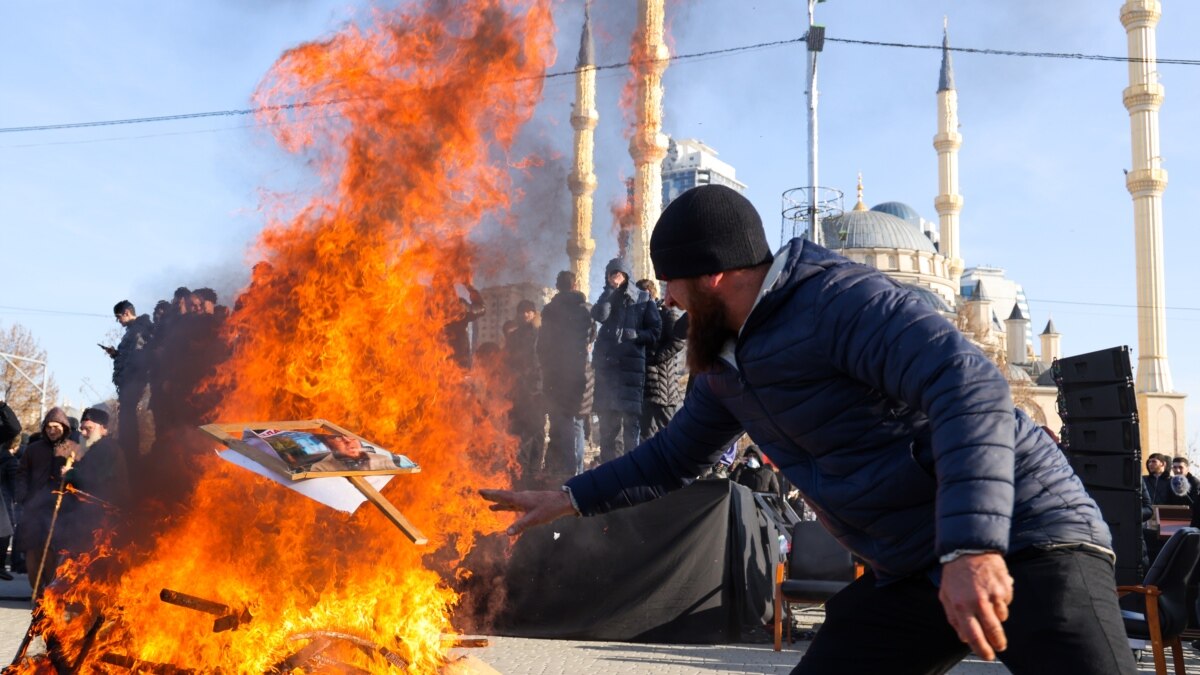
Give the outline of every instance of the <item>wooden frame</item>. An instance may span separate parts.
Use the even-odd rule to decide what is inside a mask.
[[[285,431],[308,430],[316,427],[328,429],[342,435],[355,439],[371,447],[378,447],[373,443],[352,432],[324,419],[297,420],[203,425],[201,429],[233,450],[277,473],[285,473],[285,477],[296,480],[296,476],[291,476],[277,466],[271,466],[263,463],[262,453],[242,449],[243,442],[231,434],[250,429],[273,429]],[[309,475],[305,480],[324,479],[343,477],[371,503],[414,544],[423,545],[428,543],[427,537],[409,521],[395,506],[363,477],[367,475],[379,475],[408,474],[420,472],[420,467],[414,464],[411,468],[398,468],[394,470],[367,472],[346,475],[333,472],[323,475]]]

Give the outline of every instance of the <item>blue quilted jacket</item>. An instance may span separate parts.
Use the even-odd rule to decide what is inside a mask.
[[[735,361],[696,378],[683,406],[665,430],[626,455],[567,481],[582,512],[589,515],[645,501],[686,485],[718,459],[722,450],[743,428],[802,493],[825,525],[847,548],[868,562],[882,582],[936,569],[939,556],[962,548],[1012,552],[1031,547],[1081,542],[1111,549],[1110,533],[1094,503],[1053,441],[1022,412],[1015,411],[1007,384],[997,368],[952,325],[921,300],[884,275],[798,238],[784,249],[781,269],[748,317],[735,346]]]

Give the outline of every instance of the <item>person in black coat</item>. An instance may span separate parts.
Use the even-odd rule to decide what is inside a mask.
[[[656,344],[661,334],[661,317],[657,306],[646,292],[638,289],[630,280],[630,268],[621,258],[610,260],[606,268],[606,286],[592,309],[592,318],[600,324],[593,354],[593,362],[596,380],[594,407],[600,418],[600,448],[602,461],[613,459],[636,447],[640,439],[640,426],[646,371],[646,352],[649,347]]]
[[[41,436],[30,442],[20,460],[20,471],[15,489],[17,502],[21,505],[21,518],[16,528],[13,545],[15,549],[23,550],[32,587],[41,566],[56,502],[55,492],[61,489],[63,472],[68,459],[78,457],[78,444],[69,439],[69,421],[63,409],[55,406],[46,415],[41,426]],[[45,588],[57,565],[53,545],[45,564],[41,588]]]
[[[731,478],[737,483],[745,486],[753,492],[767,493],[780,495],[780,486],[778,477],[770,468],[765,465],[761,452],[756,446],[751,445],[745,451],[742,462],[734,472]]]
[[[149,382],[150,352],[147,348],[153,333],[153,324],[147,314],[137,315],[134,305],[127,299],[114,305],[113,314],[125,331],[116,348],[104,348],[113,360],[113,382],[118,391],[120,444],[127,456],[133,457],[138,454],[140,441],[138,418],[138,405]]]
[[[647,350],[646,381],[640,429],[641,441],[646,440],[665,427],[682,404],[684,396],[685,369],[684,358],[686,332],[677,330],[676,326],[684,314],[677,307],[666,307],[659,298],[657,282],[644,278],[637,283],[638,288],[649,293],[659,309],[662,321],[662,329],[658,341]]]
[[[1142,476],[1143,490],[1148,496],[1152,505],[1168,504],[1171,497],[1170,480],[1170,469],[1171,460],[1169,456],[1161,453],[1152,453],[1146,460],[1147,473]]]
[[[543,391],[549,417],[549,443],[546,456],[546,472],[561,476],[578,474],[583,470],[586,418],[591,412],[591,398],[588,394],[588,348],[594,336],[594,327],[586,297],[576,289],[576,276],[568,271],[561,271],[556,278],[557,293],[542,310],[542,328],[537,346],[537,352],[542,374]]]
[[[539,335],[538,315],[535,304],[526,298],[517,303],[515,321],[505,326],[511,326],[511,332],[505,330],[505,357],[512,380],[511,394],[512,406],[510,415],[512,431],[520,438],[519,461],[523,469],[522,476],[528,479],[542,472],[545,455],[545,411],[542,403],[540,370],[536,353]]]
[[[126,458],[108,434],[109,414],[100,408],[89,408],[82,413],[81,432],[83,442],[79,450],[80,458],[64,476],[64,482],[79,491],[65,494],[56,530],[54,548],[76,553],[92,550],[97,530],[110,530],[120,509],[128,505],[129,481]]]

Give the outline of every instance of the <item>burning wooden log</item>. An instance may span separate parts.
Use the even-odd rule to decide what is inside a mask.
[[[92,623],[85,635],[80,645],[79,650],[70,672],[78,673],[85,662],[89,653],[94,645],[96,637],[104,622],[104,617],[102,613],[98,613]]]
[[[322,652],[329,648],[333,643],[333,639],[325,636],[316,636],[312,641],[275,664],[268,672],[281,674],[290,673],[297,668],[302,668]]]
[[[160,592],[160,600],[171,604],[218,617],[214,622],[212,629],[214,633],[230,630],[235,630],[240,626],[250,622],[253,618],[247,608],[239,611],[227,605],[217,602],[169,589],[163,588]]]
[[[242,625],[249,623],[254,618],[247,609],[243,609],[240,613],[234,612],[218,618],[214,621],[212,632],[217,633],[229,630],[235,630]]]
[[[313,659],[313,663],[336,672],[348,675],[371,675],[371,672],[350,664],[327,657],[323,655],[318,655]]]
[[[136,672],[153,673],[157,675],[191,675],[198,672],[192,669],[178,667],[171,664],[166,664],[147,661],[121,654],[107,652],[98,659],[103,663]]]
[[[489,646],[488,638],[467,637],[459,635],[443,635],[442,638],[443,645],[448,648],[485,648]]]
[[[366,654],[381,657],[391,665],[402,670],[408,667],[408,662],[399,655],[385,647],[379,645],[372,641],[354,634],[337,631],[320,630],[294,634],[288,639],[292,640],[326,638],[332,640],[340,640],[352,643]]]
[[[232,607],[213,601],[169,589],[163,588],[160,592],[160,600],[167,603],[201,612],[219,616],[224,616],[232,612]]]

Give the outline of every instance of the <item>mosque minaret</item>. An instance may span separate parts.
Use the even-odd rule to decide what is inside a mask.
[[[591,260],[595,247],[592,232],[594,202],[593,197],[597,182],[594,170],[594,134],[599,117],[596,107],[596,76],[595,53],[591,30],[589,3],[585,3],[585,14],[577,63],[576,94],[571,124],[574,130],[575,164],[567,183],[573,196],[572,233],[567,245],[570,267],[576,278],[577,289],[590,298],[590,278]]]
[[[948,46],[948,32],[944,30],[942,61],[938,92],[938,132],[934,139],[934,146],[938,154],[939,195],[934,200],[940,223],[939,241],[940,251],[947,259],[952,284],[957,287],[965,267],[960,252],[959,216],[963,205],[963,197],[959,192],[958,151],[962,144],[962,137],[958,130],[958,101],[954,83],[952,64]]]
[[[1167,359],[1162,196],[1168,182],[1160,150],[1158,112],[1164,100],[1164,88],[1159,82],[1156,59],[1156,26],[1161,16],[1160,0],[1127,0],[1120,9],[1120,20],[1127,33],[1129,85],[1123,92],[1123,102],[1130,115],[1132,163],[1126,177],[1126,186],[1133,200],[1136,268],[1138,344],[1136,374],[1136,388],[1141,425],[1143,449],[1179,454],[1185,452],[1183,403],[1184,395],[1175,393]]]
[[[662,210],[662,184],[661,165],[668,152],[668,138],[661,132],[663,91],[662,78],[669,56],[669,50],[664,41],[664,0],[638,0],[638,26],[633,42],[632,58],[636,81],[635,95],[636,125],[630,144],[630,152],[635,164],[633,199],[634,229],[629,243],[630,262],[635,279],[654,278],[649,252],[649,241],[651,230]]]
[[[1163,265],[1162,195],[1167,184],[1167,172],[1163,169],[1159,146],[1158,111],[1164,99],[1164,88],[1157,80],[1155,27],[1161,15],[1161,3],[1157,0],[1129,0],[1123,5],[1120,17],[1128,35],[1129,73],[1130,86],[1124,90],[1123,101],[1130,115],[1132,146],[1132,166],[1126,177],[1126,186],[1133,199],[1137,280],[1138,328],[1137,390],[1152,392],[1169,392],[1173,389],[1166,351],[1165,288]]]

